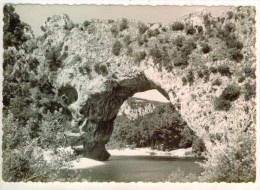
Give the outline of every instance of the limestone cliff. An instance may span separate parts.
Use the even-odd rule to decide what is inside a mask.
[[[128,98],[121,106],[117,115],[127,115],[125,116],[132,120],[137,119],[137,118],[153,112],[157,105],[163,104],[164,103],[154,101],[144,100],[146,99],[134,98]]]
[[[235,17],[214,18],[205,14],[196,15],[196,24],[202,23],[201,27],[192,25],[188,20],[180,20],[185,29],[181,30],[172,23],[166,25],[158,24],[144,24],[134,21],[123,19],[115,21],[106,21],[94,20],[75,25],[66,15],[60,16],[54,16],[47,20],[42,27],[43,32],[37,40],[37,47],[32,53],[40,62],[38,72],[43,75],[48,75],[64,100],[63,104],[68,107],[72,115],[72,126],[80,130],[83,141],[85,156],[101,160],[108,160],[109,154],[105,149],[105,145],[109,140],[113,130],[113,122],[124,101],[135,93],[153,89],[160,91],[170,102],[176,106],[184,119],[197,135],[203,139],[208,149],[219,149],[227,146],[228,142],[232,141],[240,135],[242,139],[243,133],[255,127],[255,91],[255,39],[254,10],[246,6],[242,17],[239,8],[233,10]],[[45,56],[57,51],[55,59]],[[235,45],[229,43],[230,39],[234,40]]]

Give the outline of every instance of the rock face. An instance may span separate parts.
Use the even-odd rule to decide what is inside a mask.
[[[157,104],[164,104],[154,101],[150,101],[142,99],[136,98],[128,98],[122,105],[117,115],[125,115],[131,120],[137,119],[137,118],[146,115],[144,114],[152,113],[154,109],[155,109]]]
[[[49,76],[59,91],[60,96],[64,96],[64,104],[68,106],[73,118],[71,122],[72,126],[80,130],[82,142],[84,146],[84,156],[100,160],[106,160],[110,157],[104,146],[108,142],[113,130],[113,122],[123,102],[137,92],[141,92],[152,89],[156,89],[160,92],[173,104],[177,107],[183,118],[187,123],[205,143],[208,149],[216,147],[215,138],[212,142],[212,136],[219,134],[218,145],[223,146],[236,135],[250,127],[254,126],[255,120],[255,106],[253,97],[248,100],[244,99],[245,83],[255,84],[255,80],[250,77],[241,82],[237,82],[244,66],[230,59],[213,59],[215,54],[219,50],[216,44],[218,39],[213,37],[208,37],[212,52],[205,54],[201,52],[200,40],[197,40],[195,50],[188,55],[189,61],[184,65],[172,64],[168,67],[174,57],[178,56],[173,47],[179,48],[175,40],[179,35],[187,39],[193,39],[193,35],[188,35],[183,31],[172,32],[170,25],[159,25],[153,30],[153,25],[148,26],[148,30],[140,31],[140,23],[128,21],[125,26],[122,20],[113,22],[109,21],[93,21],[75,26],[67,16],[53,16],[43,26],[44,31],[39,38],[38,44],[39,48],[33,52],[43,64],[46,60],[42,53],[51,47],[59,49],[61,64],[57,66],[56,70],[46,70],[44,64],[38,68],[40,72],[50,72]],[[229,110],[216,110],[215,99],[221,96],[224,90],[231,85],[235,85],[240,89],[239,96],[230,102]],[[250,68],[255,68],[255,59],[250,48],[254,48],[254,41],[249,32],[239,34],[241,39],[244,39],[243,53],[253,55],[248,59]],[[153,56],[151,48],[156,47],[165,52],[165,46],[170,57],[168,66],[163,60],[160,64],[156,59],[160,56]],[[219,71],[211,72],[210,67],[218,68],[223,65],[228,66],[228,74],[223,74]],[[225,19],[224,23],[232,22],[236,30],[240,22]],[[212,85],[217,80],[221,81],[219,85]],[[144,43],[139,42],[139,38],[144,38]],[[184,78],[188,79],[188,84],[184,83]],[[161,58],[168,57],[161,54]],[[204,74],[200,75],[202,69]]]

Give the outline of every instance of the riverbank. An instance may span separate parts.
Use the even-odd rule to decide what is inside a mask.
[[[178,157],[194,157],[193,153],[192,155],[191,153],[192,149],[191,148],[172,150],[174,151],[164,151],[154,150],[150,148],[137,148],[133,149],[127,148],[123,148],[125,149],[116,149],[108,150],[108,151],[111,155],[112,156],[157,156]],[[83,169],[90,168],[102,165],[103,165],[107,162],[103,162],[87,158],[82,157],[75,160],[69,161],[68,164],[70,169]],[[47,151],[44,153],[44,157],[46,161],[50,162],[54,157],[53,158],[54,155],[52,151]],[[58,152],[62,152],[71,155],[73,154],[73,151],[71,147],[66,147],[68,148],[62,148],[58,149]]]
[[[194,155],[192,153],[192,148],[180,149],[169,151],[164,151],[154,150],[150,148],[137,148],[133,149],[127,148],[123,148],[125,149],[116,149],[108,150],[108,151],[111,155],[120,156],[161,156],[178,157],[194,157]]]

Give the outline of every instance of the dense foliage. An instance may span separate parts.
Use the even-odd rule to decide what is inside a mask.
[[[194,153],[201,153],[203,148],[199,148],[204,146],[203,143],[201,145],[196,142],[198,138],[194,133],[181,118],[179,114],[175,111],[174,107],[170,104],[161,104],[156,107],[152,113],[145,114],[145,115],[134,120],[129,119],[126,115],[118,115],[115,121],[114,131],[110,141],[107,147],[118,148],[122,148],[127,146],[140,148],[141,147],[150,147],[154,149],[167,150],[173,150],[179,148],[185,148],[193,146],[194,147]],[[193,145],[193,141],[196,143]]]
[[[30,47],[24,45],[26,40],[24,30],[27,25],[21,22],[18,15],[14,12],[14,8],[10,5],[4,5],[4,67],[3,74],[4,78],[3,85],[3,141],[2,145],[3,155],[3,168],[2,172],[4,180],[13,182],[22,181],[52,181],[59,178],[59,171],[61,167],[67,167],[64,161],[74,157],[71,153],[65,152],[58,149],[67,145],[66,140],[66,130],[68,129],[69,113],[67,109],[61,104],[61,100],[57,96],[56,91],[48,77],[43,74],[39,75],[38,69],[39,63],[37,57],[33,57],[25,54]],[[59,54],[59,50],[50,49],[46,54],[46,62],[49,67],[50,71],[56,70],[60,65]],[[50,163],[44,157],[47,150],[53,152]]]

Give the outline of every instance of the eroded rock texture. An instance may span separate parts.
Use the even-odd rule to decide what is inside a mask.
[[[222,58],[220,54],[223,47],[227,48],[224,41],[212,34],[212,38],[204,33],[211,47],[210,52],[203,52],[198,29],[195,29],[194,34],[184,31],[173,31],[171,25],[147,25],[147,30],[141,31],[139,22],[127,21],[127,27],[122,27],[122,21],[92,21],[87,24],[82,24],[75,26],[67,16],[53,16],[42,27],[44,31],[39,38],[38,44],[39,48],[33,51],[39,60],[46,63],[46,56],[44,57],[42,52],[52,48],[58,50],[58,61],[51,63],[48,71],[43,63],[38,69],[42,72],[50,72],[49,76],[58,90],[60,95],[72,114],[72,126],[79,131],[81,135],[79,139],[84,146],[84,155],[99,160],[108,160],[109,154],[105,148],[113,130],[113,122],[123,102],[135,93],[153,89],[160,91],[179,111],[186,122],[204,141],[208,149],[217,149],[227,146],[228,142],[234,140],[235,136],[241,135],[249,127],[254,127],[255,119],[255,111],[254,96],[245,99],[247,91],[246,84],[250,84],[254,89],[255,81],[254,77],[248,76],[242,81],[237,81],[243,75],[245,64],[254,71],[255,67],[254,44],[254,27],[251,32],[236,34],[245,43],[242,50],[244,58],[247,57],[247,63],[226,58]],[[236,86],[239,90],[238,96],[230,101],[228,109],[216,109],[216,98],[220,98],[224,89],[231,85]],[[183,55],[188,59],[183,62],[173,61],[178,58],[180,50],[185,44],[179,45],[178,36],[182,36],[185,40],[193,40],[186,48],[193,48]],[[223,25],[230,22],[236,30],[241,22],[225,19]],[[219,68],[228,66],[228,71],[224,75]],[[204,15],[196,15],[196,19],[202,19]],[[157,50],[161,50],[161,56]],[[204,24],[202,29],[206,30]],[[219,83],[214,83],[217,79]],[[214,67],[215,71],[210,69]]]

